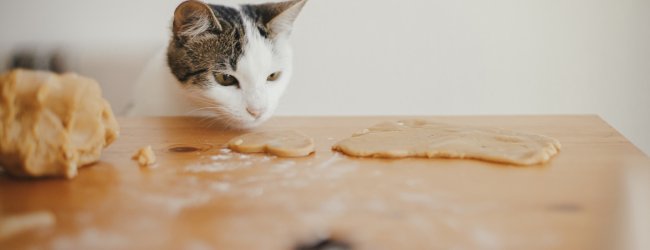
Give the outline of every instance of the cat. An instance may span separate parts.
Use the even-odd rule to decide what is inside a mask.
[[[145,68],[134,87],[135,97],[127,114],[134,116],[209,116],[215,123],[224,127],[238,129],[248,129],[258,126],[271,117],[292,76],[292,49],[290,45],[290,38],[293,24],[307,0],[293,0],[284,2],[231,6],[207,4],[194,0],[182,2],[175,10],[172,25],[172,36],[166,50],[157,54]]]

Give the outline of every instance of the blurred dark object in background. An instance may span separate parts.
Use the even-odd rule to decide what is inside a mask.
[[[27,49],[15,50],[10,57],[10,62],[8,66],[8,70],[17,68],[37,70],[45,70],[58,73],[62,73],[66,71],[65,58],[61,50],[56,49],[45,51],[34,48]]]

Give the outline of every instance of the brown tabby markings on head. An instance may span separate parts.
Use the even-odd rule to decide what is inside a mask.
[[[270,25],[273,19],[298,3],[304,4],[303,0],[295,0],[279,3],[271,3],[256,5],[241,5],[241,12],[234,8],[218,5],[210,5],[194,0],[183,2],[176,10],[173,26],[173,36],[167,49],[167,61],[172,73],[184,85],[190,84],[204,88],[209,87],[209,79],[214,72],[228,70],[237,71],[237,63],[241,57],[248,42],[244,25],[244,18],[251,21],[261,36],[272,42],[276,34]]]
[[[211,18],[215,17],[209,26],[193,35],[187,35],[182,32],[183,24],[177,19],[174,23],[175,31],[168,47],[167,56],[168,64],[172,72],[182,84],[191,83],[204,87],[209,86],[203,86],[214,71],[229,69],[236,71],[236,63],[243,51],[246,42],[242,18],[236,9],[223,6],[210,6],[202,4],[185,8],[206,8],[201,12],[197,9],[191,10],[187,13],[179,13],[184,8],[183,3],[176,11],[176,18],[181,15],[180,19],[187,18],[189,22],[195,22],[197,18]],[[182,14],[190,14],[184,18]],[[210,16],[198,16],[194,15],[212,15]]]

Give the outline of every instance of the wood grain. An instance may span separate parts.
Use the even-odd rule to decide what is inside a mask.
[[[20,180],[0,174],[0,219],[36,211],[51,211],[57,219],[54,226],[28,231],[0,241],[1,249],[295,249],[316,245],[338,244],[358,249],[621,249],[625,173],[630,170],[650,167],[650,160],[616,131],[596,116],[483,116],[479,117],[426,117],[431,120],[460,124],[483,125],[547,135],[559,139],[563,146],[561,153],[547,164],[529,167],[517,167],[470,160],[416,159],[392,160],[351,158],[331,152],[330,147],[337,141],[378,122],[401,119],[406,117],[321,117],[275,118],[256,131],[298,130],[316,139],[316,154],[300,159],[282,159],[259,155],[248,156],[223,151],[224,143],[242,133],[209,128],[198,118],[121,118],[122,133],[117,142],[105,151],[100,163],[82,169],[76,179]],[[137,149],[152,144],[159,163],[151,168],[143,168],[129,158]]]

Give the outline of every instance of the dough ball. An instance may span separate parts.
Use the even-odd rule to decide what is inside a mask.
[[[70,73],[60,75],[48,72],[24,70],[14,70],[0,76],[0,166],[12,175],[26,177],[60,176],[71,178],[77,175],[77,168],[97,162],[103,149],[109,145],[118,137],[119,128],[108,102],[102,98],[101,90],[97,82],[91,79]]]

